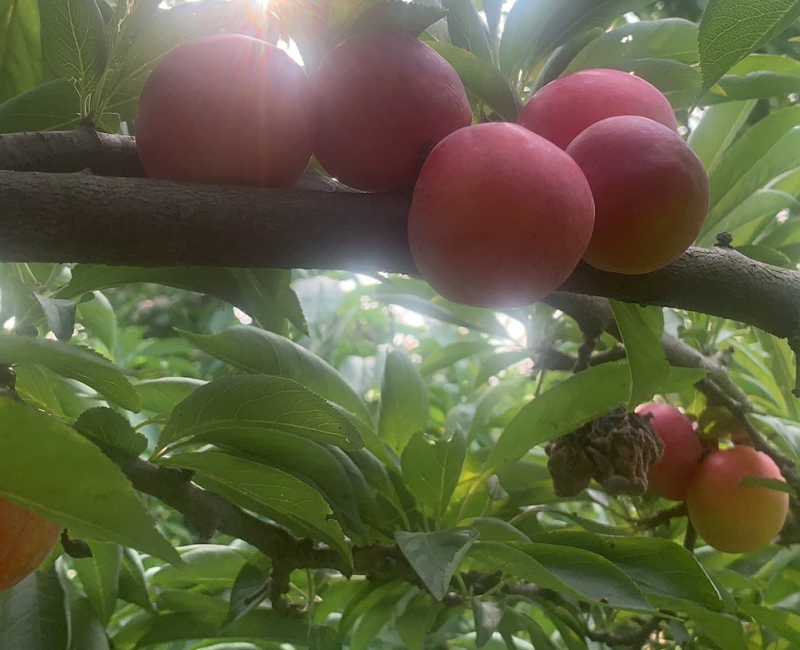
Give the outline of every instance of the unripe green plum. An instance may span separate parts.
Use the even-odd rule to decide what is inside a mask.
[[[137,148],[145,170],[150,177],[169,180],[213,184],[282,187],[295,184],[310,160],[313,142],[312,85],[304,71],[283,51],[262,41],[242,35],[227,34],[203,37],[186,42],[170,52],[160,61],[146,82],[141,94],[135,126]]]
[[[8,589],[21,581],[36,569],[53,549],[59,538],[61,527],[48,521],[34,513],[0,497],[0,592]]]
[[[343,183],[358,189],[375,192],[411,188],[428,153],[443,138],[454,131],[471,123],[472,113],[462,82],[450,64],[435,51],[415,38],[391,32],[377,31],[353,36],[328,54],[317,73],[315,86],[316,130],[314,154],[326,171]]]
[[[409,243],[415,262],[423,277],[445,298],[467,305],[500,309],[517,307],[535,302],[558,288],[575,268],[591,236],[594,210],[589,186],[579,168],[569,156],[550,142],[517,125],[505,123],[486,123],[463,128],[445,138],[434,148],[423,167],[413,193],[408,225]]]
[[[689,486],[700,465],[701,445],[690,420],[677,408],[671,405],[662,403],[649,403],[636,407],[636,413],[642,415],[650,415],[650,423],[664,445],[663,453],[661,459],[650,467],[648,474],[648,485],[664,498],[677,501],[685,500]]]
[[[732,553],[742,553],[755,550],[767,544],[780,532],[788,513],[789,496],[784,492],[756,486],[740,485],[746,476],[784,480],[776,464],[765,454],[747,446],[735,446],[712,452],[703,462],[690,487],[687,499],[689,517],[697,532],[708,544],[721,551]]]
[[[591,187],[596,209],[595,229],[583,259],[592,266],[601,270],[625,274],[640,274],[660,269],[675,260],[694,242],[702,227],[709,206],[709,180],[702,162],[672,129],[646,118],[635,116],[620,116],[600,121],[583,131],[566,149],[582,169]]]
[[[656,121],[674,130],[678,127],[673,110],[668,100],[657,88],[642,78],[620,71],[611,69],[592,69],[579,71],[552,81],[534,94],[519,115],[518,123],[565,149],[580,133],[593,124],[611,117],[626,115],[638,115]]]

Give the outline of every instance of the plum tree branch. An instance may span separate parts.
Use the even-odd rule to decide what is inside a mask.
[[[417,273],[407,244],[406,225],[409,197],[390,194],[360,194],[340,191],[286,190],[204,186],[136,178],[99,177],[84,173],[0,172],[0,262],[72,262],[153,267],[182,265],[259,268],[307,268]],[[630,302],[698,311],[750,324],[783,338],[792,337],[800,322],[800,274],[754,261],[732,250],[692,248],[674,263],[654,273],[632,276],[605,273],[581,264],[561,289],[572,293],[608,297]]]

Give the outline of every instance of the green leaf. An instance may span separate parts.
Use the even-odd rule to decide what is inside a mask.
[[[790,195],[776,190],[764,189],[755,192],[728,213],[718,224],[717,230],[722,231],[732,232],[753,222],[768,216],[773,217],[785,209],[794,209],[800,211],[800,202]],[[738,246],[740,252],[746,253]]]
[[[72,270],[72,281],[57,293],[58,298],[72,298],[94,290],[137,283],[153,283],[209,295],[236,306],[258,321],[275,325],[277,313],[287,318],[301,330],[305,330],[305,322],[294,292],[289,284],[289,271],[274,270],[223,269],[200,267],[142,268],[138,267],[113,267],[102,265],[78,265]]]
[[[744,476],[739,485],[755,487],[759,487],[786,493],[793,497],[797,497],[793,488],[784,481],[779,479],[774,479],[751,476]]]
[[[42,25],[42,39],[44,54],[55,71],[63,78],[72,82],[78,90],[82,103],[82,114],[87,115],[83,111],[89,108],[90,96],[99,82],[108,62],[108,43],[105,24],[95,0],[39,0]]]
[[[0,133],[25,132],[57,130],[66,130],[76,127],[80,120],[80,100],[77,91],[69,81],[62,79],[56,79],[9,99],[0,105]]]
[[[77,573],[92,609],[104,626],[108,625],[109,621],[117,606],[119,576],[122,563],[122,549],[118,544],[89,541],[89,545],[92,552],[92,557],[73,559],[71,564]]]
[[[491,64],[492,56],[488,38],[488,29],[471,0],[442,0],[442,5],[447,11],[447,21],[448,31],[452,44],[469,52]]]
[[[117,340],[117,319],[113,307],[105,295],[98,291],[85,295],[88,300],[84,300],[78,304],[76,318],[87,330],[102,342],[109,354],[114,354]]]
[[[697,40],[698,28],[695,23],[679,18],[671,18],[663,20],[644,21],[627,24],[607,32],[590,42],[572,61],[566,69],[565,74],[585,69],[606,67],[610,65],[621,68],[625,63],[653,59],[670,59],[687,64],[694,64],[698,62]]]
[[[445,17],[445,12],[441,7],[417,2],[411,2],[404,0],[383,0],[359,14],[345,30],[339,33],[338,40],[359,32],[365,32],[385,29],[408,35],[415,38],[420,36],[427,28]]]
[[[193,481],[248,509],[268,517],[285,526],[297,535],[323,541],[338,551],[352,564],[351,552],[338,523],[328,518],[332,512],[329,506],[318,492],[300,480],[287,473],[250,460],[215,451],[208,451],[175,455],[161,461],[162,465],[191,469],[196,472]]]
[[[380,438],[396,452],[400,453],[412,436],[419,431],[423,431],[427,428],[429,405],[429,399],[427,389],[416,367],[407,352],[401,348],[395,348],[387,356],[381,391],[381,404],[378,429]]]
[[[131,455],[137,456],[146,450],[149,441],[144,435],[134,430],[126,418],[108,407],[97,407],[82,412],[74,427],[82,433],[97,439],[112,447]]]
[[[196,379],[181,377],[164,377],[159,379],[145,380],[136,383],[135,386],[142,400],[142,409],[154,413],[161,414],[171,412],[177,404],[184,400],[198,388],[204,386],[207,382]]]
[[[562,544],[592,552],[605,557],[636,582],[645,594],[659,598],[687,601],[714,610],[723,608],[720,594],[693,554],[671,540],[654,538],[612,536],[570,531],[558,531],[535,536],[531,541],[552,544]]]
[[[477,341],[459,341],[446,346],[436,348],[431,353],[426,355],[419,367],[420,374],[424,377],[431,375],[437,371],[448,367],[463,359],[485,352],[492,351],[495,349],[488,341],[482,340]]]
[[[80,381],[93,388],[110,400],[122,407],[135,412],[141,408],[141,402],[136,391],[128,380],[117,367],[89,348],[43,339],[7,335],[0,335],[0,357],[5,363],[18,364],[39,364],[61,375]]]
[[[66,649],[69,642],[68,601],[55,567],[52,565],[46,569],[34,572],[24,580],[8,590],[0,592],[0,647],[4,650],[47,650]]]
[[[0,438],[0,494],[12,501],[68,528],[73,535],[101,541],[110,541],[133,547],[171,562],[179,560],[175,551],[156,531],[150,518],[125,475],[92,443],[77,432],[43,413],[3,398],[0,402],[0,419],[3,423],[3,434]]]
[[[506,76],[487,61],[464,49],[448,43],[438,42],[432,42],[427,44],[437,52],[456,70],[466,89],[483,101],[505,119],[509,121],[515,121],[522,104]]]
[[[496,602],[491,600],[474,599],[472,605],[473,616],[475,621],[476,639],[476,647],[483,647],[489,641],[496,631],[505,613],[505,608],[501,606]]]
[[[792,612],[773,607],[767,607],[754,604],[743,604],[739,606],[743,613],[750,616],[760,624],[768,627],[785,639],[797,639],[800,635],[800,615]]]
[[[191,589],[200,587],[205,591],[220,592],[231,588],[236,575],[251,557],[252,552],[239,548],[214,544],[202,544],[182,547],[178,550],[182,563],[179,567],[166,565],[158,567],[151,572],[150,579],[153,586],[165,589]]]
[[[661,337],[664,326],[664,320],[661,308],[655,307],[643,307],[633,304],[611,300],[610,303],[626,350],[631,376],[631,388],[628,404],[629,409],[635,408],[638,404],[649,401],[668,377],[670,370],[670,366],[661,344]]]
[[[786,96],[800,91],[800,62],[784,56],[757,54],[753,54],[744,59],[719,80],[718,85],[723,94],[719,96],[718,101],[738,101],[752,99],[764,99],[777,96]],[[705,96],[704,101],[717,101],[717,94],[713,90]]]
[[[627,12],[648,4],[647,0],[573,0],[568,4],[554,3],[550,0],[522,0],[513,4],[507,16],[499,51],[501,69],[514,80],[518,71],[525,68],[532,57],[541,60],[553,49],[577,33],[595,26],[607,26],[616,18]]]
[[[485,474],[490,474],[516,461],[537,445],[553,440],[602,415],[627,400],[630,393],[630,368],[624,361],[604,364],[587,369],[567,379],[545,392],[523,407],[506,427],[485,462]]]
[[[144,567],[138,553],[134,550],[129,548],[122,548],[123,553],[119,579],[119,598],[149,611],[153,609],[148,590]]]
[[[403,450],[401,461],[403,476],[409,489],[420,502],[430,508],[437,520],[442,517],[457,486],[466,453],[466,439],[459,427],[449,440],[441,439],[433,440],[421,431],[414,435]]]
[[[52,374],[48,376],[49,372],[37,364],[25,364],[16,367],[16,390],[22,399],[58,417],[66,417],[52,384]]]
[[[474,545],[469,555],[483,569],[493,571],[499,570],[510,576],[536,583],[543,587],[591,601],[625,609],[648,611],[652,609],[637,585],[609,560],[595,553],[581,549],[538,543],[520,543],[479,542]]]
[[[734,141],[746,123],[756,104],[755,100],[743,102],[732,102],[710,107],[706,109],[700,121],[689,137],[688,143],[702,161],[708,173],[713,174],[723,155]]]
[[[395,538],[401,551],[434,597],[439,601],[443,600],[449,588],[450,582],[461,561],[477,538],[477,532],[469,528],[452,528],[428,533],[422,532],[417,533],[400,531],[395,532]]]
[[[702,230],[700,239],[701,243],[710,244],[719,222],[731,211],[754,192],[782,173],[797,166],[797,151],[800,146],[800,129],[795,128],[800,124],[800,107],[789,107],[770,114],[749,129],[733,144],[728,148],[710,177],[711,188],[710,209]]]
[[[349,534],[365,537],[368,533],[362,521],[358,507],[360,501],[377,510],[371,490],[362,476],[358,486],[354,485],[334,451],[339,448],[327,446],[300,436],[273,430],[225,430],[198,435],[188,441],[192,443],[211,443],[226,451],[233,451],[254,461],[290,474],[303,481],[323,496],[333,509],[335,515],[343,524]]]
[[[728,70],[745,57],[791,26],[800,15],[800,0],[755,0],[751,2],[741,2],[741,0],[709,0],[701,20],[698,40],[700,59],[703,76],[703,84],[700,95],[709,90]]]
[[[111,647],[105,630],[105,626],[92,608],[88,597],[80,597],[70,603],[69,609],[70,617],[70,650],[110,650]]]
[[[229,375],[198,388],[176,407],[159,440],[159,450],[178,440],[216,431],[237,430],[275,430],[339,446],[347,450],[356,450],[362,446],[357,432],[348,418],[330,404],[295,381],[281,377],[254,375]]]
[[[17,0],[0,0],[0,14],[3,18],[0,29],[0,102],[4,102],[41,84],[43,76],[41,39],[40,34],[40,17],[38,3],[30,0],[21,2]]]
[[[71,339],[74,330],[77,302],[73,300],[53,299],[34,293],[34,296],[41,306],[47,323],[57,339],[66,343]]]
[[[240,26],[241,18],[226,2],[188,3],[166,10],[156,10],[159,3],[153,0],[140,0],[134,3],[119,4],[109,26],[111,49],[108,65],[100,86],[98,103],[105,111],[115,100],[117,94],[124,91],[125,87],[153,69],[163,56],[176,47],[191,39],[210,34],[215,34],[230,28],[235,31]]]
[[[208,336],[198,335],[183,331],[179,333],[207,353],[238,368],[250,373],[280,376],[296,381],[330,401],[340,405],[366,422],[372,422],[372,416],[364,401],[332,366],[303,347],[284,337],[265,330],[247,326],[235,326],[219,334]]]

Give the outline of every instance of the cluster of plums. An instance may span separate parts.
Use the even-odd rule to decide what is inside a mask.
[[[718,422],[713,435],[733,438],[741,444],[715,450],[703,457],[701,444],[692,422],[676,407],[662,403],[649,403],[636,408],[637,413],[650,416],[651,425],[664,444],[663,456],[648,472],[648,485],[663,498],[678,501],[686,501],[689,517],[697,532],[708,544],[724,552],[741,553],[758,549],[773,540],[784,525],[788,512],[789,498],[787,493],[765,487],[743,484],[745,477],[785,481],[778,467],[770,457],[748,445],[741,435],[741,428],[731,421],[728,432],[723,431],[723,421]]]
[[[444,297],[468,305],[507,309],[533,303],[561,286],[582,259],[600,270],[634,275],[659,269],[679,257],[697,237],[708,209],[709,180],[701,162],[678,135],[675,117],[668,100],[647,81],[620,71],[605,69],[580,71],[558,79],[536,92],[521,112],[517,123],[490,122],[473,125],[468,95],[457,73],[437,52],[415,38],[383,30],[353,35],[328,53],[312,80],[286,53],[262,41],[239,35],[215,35],[190,41],[170,52],[153,71],[142,91],[136,124],[137,147],[146,173],[154,178],[201,183],[285,187],[297,182],[313,154],[324,169],[341,183],[366,192],[413,191],[408,228],[410,250],[423,277]]]

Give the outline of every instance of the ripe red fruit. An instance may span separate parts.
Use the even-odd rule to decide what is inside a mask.
[[[566,149],[582,169],[592,190],[596,208],[596,222],[591,241],[583,258],[588,264],[605,271],[628,274],[640,274],[660,269],[676,259],[692,244],[699,233],[707,213],[709,201],[709,181],[702,162],[674,131],[654,121],[639,116],[621,116],[600,121],[583,131]]]
[[[379,31],[356,35],[337,47],[327,55],[317,73],[315,95],[317,129],[314,148],[315,155],[327,172],[348,186],[367,191],[386,191],[411,187],[428,153],[443,138],[454,131],[471,123],[472,114],[463,85],[454,69],[435,51],[416,39],[395,33]]]
[[[741,485],[742,479],[747,476],[784,480],[776,464],[765,454],[747,446],[737,446],[713,452],[704,460],[689,489],[687,501],[689,517],[699,535],[709,544],[719,550],[731,553],[742,553],[758,549],[771,541],[781,531],[788,512],[789,496],[783,492],[761,487]]]
[[[535,302],[559,287],[575,268],[590,238],[593,224],[593,203],[588,184],[575,162],[555,145],[517,125],[504,123],[486,123],[460,129],[446,138],[434,148],[423,167],[413,193],[408,230],[412,255],[423,277],[445,298],[468,305],[492,308],[512,308]]]
[[[229,34],[203,37],[185,43],[167,54],[156,67],[145,84],[141,94],[135,126],[137,149],[149,177],[197,183],[277,187],[290,186],[299,178],[310,160],[313,142],[312,89],[306,73],[284,52],[264,42],[246,36]]]
[[[626,115],[637,115],[651,119],[676,131],[677,125],[673,110],[668,100],[658,89],[643,79],[618,70],[606,69],[593,69],[576,72],[553,81],[534,94],[520,113],[518,123],[565,149],[580,133],[593,124],[611,117]]]
[[[52,550],[58,540],[61,529],[58,525],[45,520],[35,513],[16,505],[5,499],[0,497],[0,591],[6,590],[19,582],[35,570]]]
[[[638,415],[651,415],[650,423],[664,445],[663,455],[657,463],[650,467],[648,474],[648,485],[664,498],[677,501],[685,500],[689,486],[700,465],[701,445],[690,420],[678,409],[672,405],[660,403],[648,403],[635,408]]]

